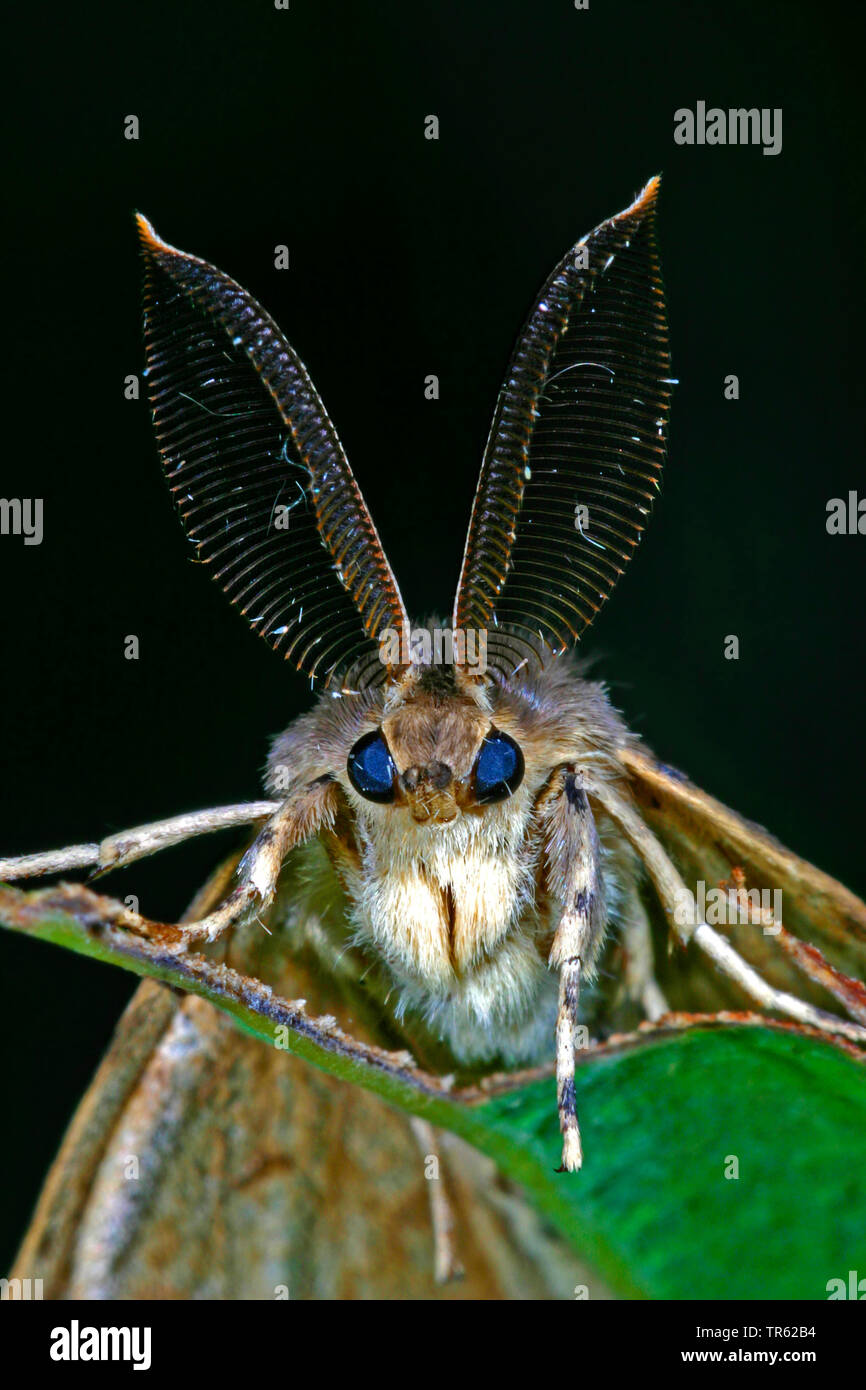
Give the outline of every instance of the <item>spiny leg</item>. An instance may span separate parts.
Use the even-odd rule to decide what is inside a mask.
[[[544,829],[550,891],[562,910],[550,952],[549,963],[559,969],[559,1003],[556,1028],[556,1069],[558,1110],[563,1141],[561,1171],[577,1171],[583,1162],[575,1090],[575,1053],[581,977],[593,969],[605,932],[605,907],[600,868],[600,849],[594,820],[585,791],[583,775],[572,767],[560,768],[541,805],[541,819]]]
[[[112,862],[103,867],[117,867],[195,834],[262,819],[262,808],[268,818],[237,870],[239,882],[219,907],[198,920],[182,923],[183,936],[174,945],[165,944],[165,950],[183,951],[194,940],[213,941],[234,923],[269,906],[275,892],[282,864],[290,850],[333,821],[338,805],[338,786],[327,776],[307,785],[299,785],[284,803],[252,803],[184,816],[116,836],[105,842]],[[5,869],[11,878],[33,874],[33,861],[40,861],[38,872],[47,873],[58,866],[73,867],[63,850],[51,855],[32,856],[24,860],[0,861],[0,877]],[[147,937],[162,934],[165,926],[128,909],[118,919],[118,925]],[[97,853],[86,861],[100,866],[100,846],[94,846]],[[76,857],[77,866],[82,867],[83,853]],[[92,847],[74,847],[78,852]]]
[[[771,986],[736,951],[727,940],[698,918],[696,901],[662,846],[629,801],[610,784],[600,783],[592,788],[593,793],[635,848],[645,864],[667,914],[681,940],[686,943],[691,940],[713,960],[717,967],[735,981],[759,1004],[826,1032],[836,1033],[861,1043],[866,1042],[866,1026],[851,1023]]]
[[[262,801],[207,809],[136,827],[105,838],[102,842],[75,846],[14,858],[0,859],[0,881],[11,881],[80,868],[93,868],[96,875],[125,865],[191,838],[215,831],[264,820],[280,809],[280,802]]]
[[[289,852],[324,826],[332,823],[338,807],[338,785],[326,775],[307,785],[300,786],[269,818],[237,867],[238,883],[218,908],[199,920],[182,924],[184,938],[178,949],[184,950],[188,942],[196,940],[214,941],[229,927],[268,907],[273,899],[283,864]]]

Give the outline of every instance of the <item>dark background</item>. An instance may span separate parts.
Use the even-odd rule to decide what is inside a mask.
[[[584,643],[626,714],[662,757],[863,894],[862,604],[866,539],[826,535],[826,500],[865,486],[862,461],[862,229],[855,191],[862,178],[861,97],[846,9],[839,5],[593,1],[587,13],[560,2],[329,5],[187,2],[16,12],[4,181],[12,196],[2,285],[7,362],[1,495],[45,498],[44,544],[0,537],[3,740],[0,855],[56,847],[189,809],[257,797],[269,737],[309,704],[308,686],[251,633],[191,558],[162,479],[145,404],[123,400],[123,376],[140,369],[139,271],[131,211],[142,208],[167,240],[216,262],[264,302],[302,355],[336,423],[413,613],[450,608],[475,479],[499,382],[522,318],[550,268],[579,236],[629,202],[651,173],[664,172],[660,232],[678,386],[664,494],[628,575]],[[130,976],[6,934],[0,940],[4,1032],[1,1263],[5,1269],[67,1120],[135,983]],[[783,107],[783,152],[673,145],[673,110],[701,100],[721,106]],[[226,843],[202,840],[107,880],[108,891],[137,894],[149,916],[176,918]],[[289,243],[291,270],[273,269],[273,245]],[[723,400],[723,377],[739,374],[741,400]],[[438,373],[442,399],[424,401],[423,378]],[[123,638],[139,635],[141,660],[123,660]],[[723,639],[740,635],[740,661],[723,660]],[[438,144],[422,138],[428,113],[442,122]],[[137,144],[122,138],[128,113],[142,122]]]

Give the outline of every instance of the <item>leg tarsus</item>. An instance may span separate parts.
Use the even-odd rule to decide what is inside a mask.
[[[584,774],[572,766],[561,769],[559,788],[551,796],[544,811],[550,886],[562,906],[548,962],[560,971],[559,1002],[556,1026],[556,1071],[559,1120],[563,1141],[561,1171],[575,1172],[582,1166],[582,1152],[576,1104],[575,1071],[580,980],[583,973],[592,968],[605,933],[604,894],[600,869],[600,849],[594,818],[586,795]]]
[[[99,853],[99,844],[69,845],[61,850],[42,852],[30,855],[0,859],[0,881],[13,881],[56,873],[62,873],[72,869],[85,868],[98,863]]]
[[[105,838],[99,843],[68,846],[58,850],[0,860],[0,882],[66,872],[72,869],[92,868],[89,879],[95,879],[112,869],[118,868],[194,837],[222,829],[263,821],[280,809],[281,802],[261,801],[207,809],[132,828]]]
[[[574,957],[563,962],[560,967],[559,1006],[556,1028],[556,1071],[558,1111],[563,1142],[561,1166],[555,1171],[574,1172],[581,1168],[583,1159],[579,1125],[576,1106],[575,1069],[575,1036],[578,1012],[580,973],[580,958]]]
[[[280,809],[280,802],[251,802],[193,812],[132,828],[105,838],[99,846],[97,875],[124,866],[191,838],[219,830],[263,821]]]

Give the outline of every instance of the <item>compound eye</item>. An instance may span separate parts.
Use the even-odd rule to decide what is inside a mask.
[[[380,731],[374,730],[361,738],[350,751],[347,762],[347,773],[352,786],[362,797],[375,802],[385,803],[393,801],[395,796],[394,783],[396,772],[385,738]]]
[[[475,764],[474,775],[474,790],[476,801],[482,805],[505,800],[517,789],[523,778],[525,766],[521,748],[507,735],[495,729],[483,741]]]

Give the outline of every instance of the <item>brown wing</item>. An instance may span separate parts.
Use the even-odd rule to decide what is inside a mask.
[[[673,858],[689,888],[702,879],[710,889],[731,881],[734,870],[742,870],[747,889],[781,890],[784,931],[817,947],[834,968],[858,980],[866,979],[866,905],[840,883],[784,847],[761,826],[748,821],[691,783],[683,773],[658,762],[648,750],[633,745],[623,748],[619,755],[630,777],[633,794],[645,820]],[[803,955],[785,934],[765,933],[758,925],[742,924],[728,932],[735,944],[779,986],[803,994],[804,976],[794,959]],[[810,971],[813,981],[820,971]],[[819,1001],[828,1007],[826,996]]]
[[[439,1289],[433,1282],[433,1251],[424,1160],[406,1118],[371,1095],[239,1033],[226,1017],[200,998],[177,998],[151,981],[140,986],[69,1129],[16,1262],[17,1277],[40,1276],[47,1298],[120,1299],[274,1299],[285,1289],[291,1298],[540,1298],[569,1296],[575,1284],[590,1281],[571,1251],[549,1237],[519,1198],[499,1180],[491,1163],[448,1135],[443,1152],[465,1279]],[[233,944],[232,963],[270,973],[281,948],[259,932]],[[326,1003],[329,988],[284,965],[281,988]],[[607,1296],[592,1275],[593,1296]]]

